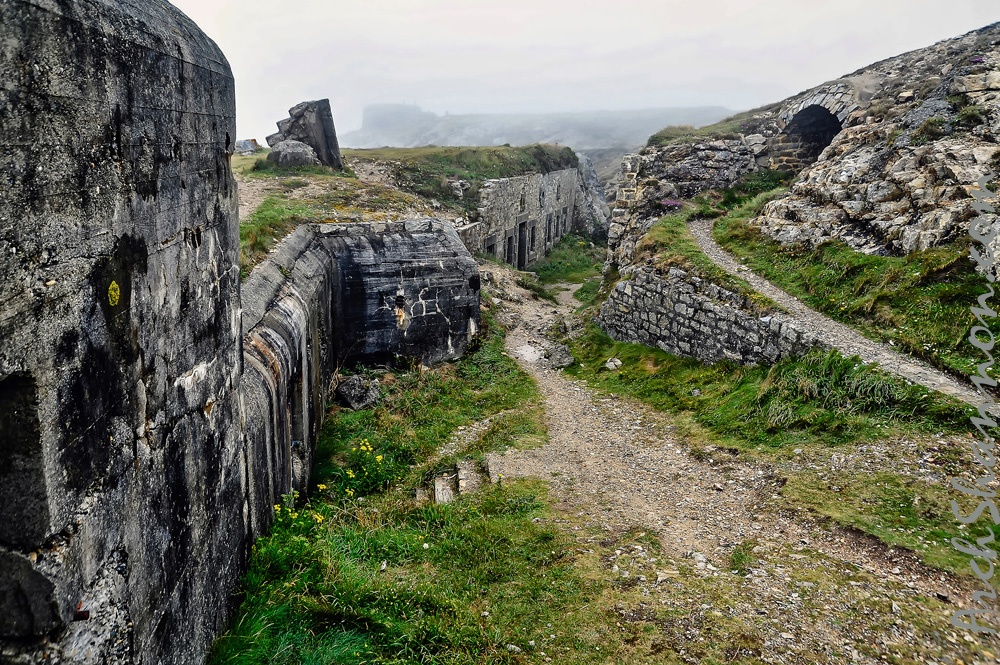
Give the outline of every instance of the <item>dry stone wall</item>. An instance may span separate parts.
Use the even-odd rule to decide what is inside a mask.
[[[630,279],[619,282],[603,305],[597,322],[614,339],[659,348],[670,354],[695,358],[709,364],[725,360],[743,364],[772,364],[787,357],[797,357],[822,344],[813,336],[800,330],[786,317],[780,314],[758,314],[746,298],[675,268],[662,275],[651,268],[634,271]]]

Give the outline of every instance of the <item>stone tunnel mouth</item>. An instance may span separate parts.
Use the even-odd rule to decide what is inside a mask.
[[[795,156],[802,165],[808,165],[817,161],[824,149],[830,145],[843,128],[839,119],[825,107],[813,104],[803,109],[794,116],[785,128],[783,134],[795,144]]]

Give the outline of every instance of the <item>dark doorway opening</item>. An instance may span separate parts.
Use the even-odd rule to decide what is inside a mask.
[[[511,235],[507,237],[505,257],[505,262],[513,266],[514,264],[514,237],[515,236]]]
[[[824,107],[817,105],[810,105],[795,115],[786,127],[783,133],[786,137],[787,147],[794,152],[794,157],[804,166],[816,162],[824,149],[830,145],[842,129],[841,123],[836,116]]]
[[[518,227],[518,247],[517,268],[523,271],[527,264],[527,222],[521,222]]]

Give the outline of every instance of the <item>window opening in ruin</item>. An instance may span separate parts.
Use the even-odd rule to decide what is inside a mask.
[[[507,237],[505,257],[505,262],[511,265],[514,265],[514,239],[513,235]]]
[[[553,215],[549,214],[546,219],[546,243],[552,243],[552,216]]]
[[[530,248],[532,252],[536,251],[536,227],[532,226],[530,230]]]

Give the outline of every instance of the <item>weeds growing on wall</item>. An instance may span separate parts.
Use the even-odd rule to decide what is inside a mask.
[[[924,359],[941,369],[965,377],[976,372],[977,355],[966,339],[974,320],[967,305],[980,295],[985,279],[976,273],[965,242],[913,253],[904,257],[889,257],[861,254],[837,239],[812,249],[794,246],[785,248],[748,224],[752,216],[737,212],[717,221],[714,234],[719,244],[756,272],[820,312],[855,328],[873,339],[893,344],[902,351]]]

